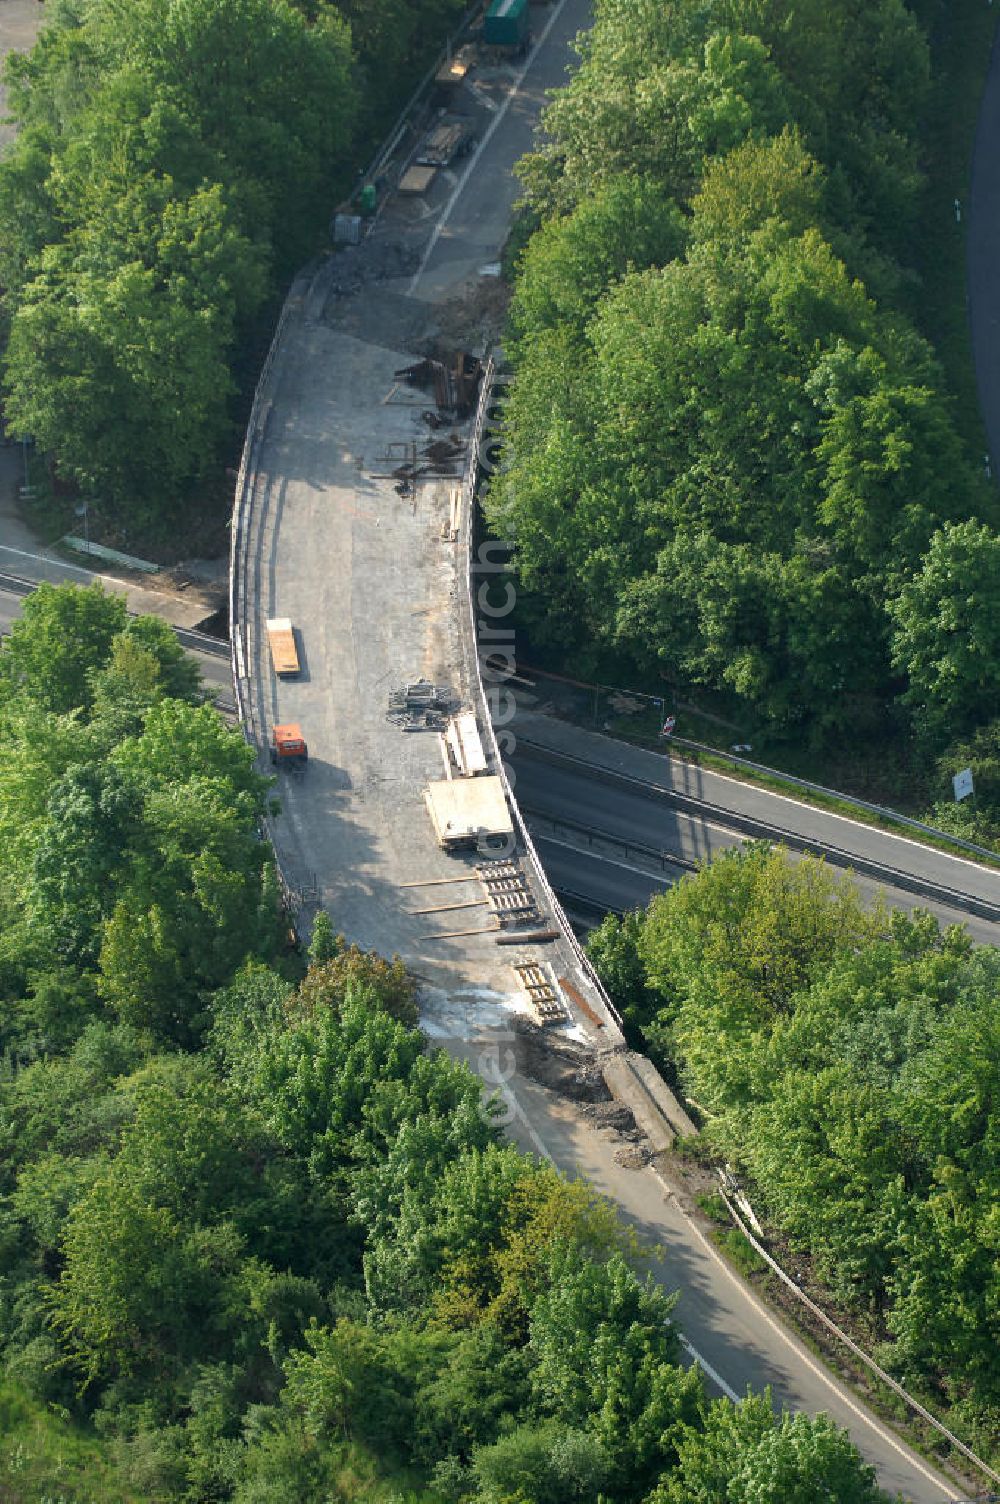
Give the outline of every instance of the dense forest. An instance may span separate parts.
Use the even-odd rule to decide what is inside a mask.
[[[8,59],[8,93],[20,134],[0,165],[0,250],[6,419],[12,431],[31,438],[51,462],[56,483],[82,492],[106,526],[149,538],[173,536],[179,517],[191,523],[210,496],[221,518],[220,459],[239,447],[234,418],[241,389],[253,388],[262,334],[291,275],[327,244],[327,225],[337,200],[352,187],[361,159],[462,6],[462,0],[300,0],[198,0],[48,0],[45,26],[32,53]]]
[[[851,877],[836,875],[815,859],[794,860],[761,845],[726,854],[652,903],[646,914],[606,920],[590,941],[591,954],[630,1021],[667,1072],[676,1073],[704,1115],[703,1149],[735,1164],[746,1177],[756,1209],[798,1249],[808,1251],[836,1309],[851,1311],[868,1348],[994,1457],[1000,1429],[1000,1317],[997,1209],[1000,1204],[1000,1018],[1000,950],[972,946],[964,929],[941,930],[933,917],[865,908]]]
[[[531,641],[597,676],[702,695],[772,739],[821,749],[844,740],[905,741],[917,726],[925,762],[946,754],[949,742],[968,738],[996,782],[996,706],[1000,685],[1000,543],[996,492],[962,438],[936,353],[917,327],[922,291],[914,250],[921,240],[923,117],[930,87],[930,46],[919,21],[901,0],[709,0],[597,0],[594,29],[579,39],[580,65],[547,107],[540,146],[521,163],[531,237],[518,255],[507,349],[514,375],[507,402],[504,463],[487,505],[492,529],[514,543]]]
[[[201,701],[196,672],[159,620],[127,617],[121,601],[96,589],[40,587],[0,650],[0,1001],[4,1062],[0,1084],[0,1493],[13,1504],[57,1497],[66,1504],[327,1504],[331,1500],[472,1504],[807,1503],[876,1504],[881,1496],[846,1436],[822,1418],[774,1416],[767,1396],[710,1403],[698,1372],[682,1366],[671,1298],[644,1273],[642,1253],[608,1204],[503,1142],[494,1107],[469,1069],[429,1046],[417,1027],[413,982],[401,965],[344,945],[325,914],[315,922],[308,961],[291,946],[259,820],[272,795],[243,739]]]

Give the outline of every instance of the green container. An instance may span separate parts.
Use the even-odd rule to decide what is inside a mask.
[[[373,213],[377,204],[377,192],[374,184],[366,184],[361,190],[358,199],[359,207],[362,213],[366,215]]]
[[[493,0],[485,17],[483,36],[484,42],[489,45],[514,48],[523,46],[529,38],[529,9],[528,0]]]

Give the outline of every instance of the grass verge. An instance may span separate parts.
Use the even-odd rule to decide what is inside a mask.
[[[0,1498],[7,1504],[41,1504],[41,1500],[59,1504],[143,1504],[139,1495],[124,1486],[105,1448],[94,1435],[68,1421],[64,1421],[30,1397],[15,1384],[5,1381],[0,1382]]]

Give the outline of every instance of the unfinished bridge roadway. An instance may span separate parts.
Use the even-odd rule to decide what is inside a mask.
[[[450,691],[456,702],[474,706],[477,687],[466,614],[463,530],[450,528],[457,479],[446,464],[406,485],[395,475],[401,456],[422,455],[431,436],[422,416],[434,399],[399,382],[396,374],[445,336],[472,344],[479,268],[499,255],[516,191],[511,169],[531,137],[546,90],[558,84],[571,57],[570,42],[590,17],[582,0],[563,0],[533,13],[537,44],[520,72],[482,72],[457,103],[475,125],[478,147],[418,200],[390,200],[372,237],[346,262],[340,256],[301,286],[288,314],[256,415],[241,629],[236,655],[241,694],[262,750],[274,724],[298,720],[310,745],[310,763],[303,774],[282,773],[273,838],[288,880],[306,906],[321,902],[350,939],[401,956],[420,979],[422,1020],[427,1033],[501,1089],[516,1140],[606,1193],[663,1254],[658,1277],[681,1293],[677,1314],[691,1352],[717,1387],[733,1396],[770,1384],[777,1403],[811,1413],[826,1411],[850,1432],[886,1488],[920,1504],[960,1498],[960,1491],[878,1422],[719,1258],[681,1195],[652,1166],[628,1170],[615,1160],[616,1143],[564,1098],[538,1082],[529,1046],[512,1021],[525,1000],[519,966],[539,965],[563,992],[567,1033],[603,1049],[616,1028],[552,910],[551,896],[525,853],[519,863],[543,923],[561,931],[555,943],[499,945],[474,856],[447,855],[436,844],[422,796],[429,782],[445,777],[440,737],[432,731],[406,732],[391,711],[392,694],[420,676]],[[301,674],[280,682],[271,674],[264,623],[269,616],[291,616],[299,632]]]

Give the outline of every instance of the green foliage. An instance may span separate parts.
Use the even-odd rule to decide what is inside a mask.
[[[34,1401],[15,1384],[6,1380],[0,1387],[0,1491],[7,1504],[38,1504],[46,1499],[67,1504],[139,1504],[139,1496],[126,1484],[113,1460],[110,1447],[101,1444],[80,1425],[56,1417],[48,1408]]]
[[[365,996],[396,1020],[411,1026],[416,1025],[418,1016],[413,979],[397,956],[390,962],[373,952],[365,952],[355,945],[347,946],[342,936],[335,937],[320,925],[321,914],[315,923],[310,951],[310,969],[289,1004],[291,1010],[307,1017],[319,1010],[339,1011],[352,997]]]
[[[621,919],[609,913],[587,937],[587,953],[624,1022],[631,1032],[640,1037],[642,1028],[665,1000],[664,995],[651,987],[646,966],[640,951],[640,943],[644,928],[644,916],[641,910],[625,914]]]
[[[545,111],[546,140],[521,165],[530,205],[542,223],[519,258],[508,345],[515,372],[506,407],[504,462],[486,504],[493,530],[514,542],[533,637],[558,649],[609,656],[674,685],[724,691],[778,736],[833,741],[849,717],[858,735],[875,736],[891,698],[975,725],[990,694],[987,584],[959,608],[932,559],[974,513],[995,520],[996,506],[962,449],[936,360],[903,311],[914,303],[910,260],[921,186],[919,128],[929,80],[929,49],[919,25],[900,0],[787,6],[769,1],[697,7],[680,1],[601,0],[577,70]],[[957,616],[967,645],[915,643],[912,624]],[[992,532],[978,541],[985,572]]]
[[[274,876],[257,832],[270,784],[256,773],[252,751],[201,699],[197,676],[166,625],[145,617],[128,621],[122,601],[98,589],[42,586],[29,600],[0,656],[0,711],[7,750],[0,775],[1,891],[0,989],[11,1005],[4,1020],[5,1042],[28,1055],[55,1042],[65,1048],[103,1000],[124,1020],[175,1042],[188,1043],[202,1026],[207,994],[227,982],[248,955],[273,956],[280,938]]]
[[[510,1499],[525,1504],[562,1504],[565,1500],[579,1504],[600,1504],[603,1489],[610,1479],[610,1468],[599,1442],[587,1432],[551,1423],[538,1426],[523,1426],[489,1446],[475,1452],[472,1472],[479,1489],[474,1497],[481,1504],[506,1504]]]
[[[320,910],[313,922],[309,948],[309,959],[314,966],[330,961],[336,957],[342,947],[342,938],[335,934],[330,916],[325,910]]]
[[[942,800],[935,808],[935,821],[951,817],[955,825],[944,824],[943,829],[954,828],[968,839],[994,841],[1000,836],[1000,719],[993,719],[977,729],[969,739],[955,742],[942,754],[937,764],[938,786]],[[967,767],[973,772],[974,796],[957,805],[953,801],[952,777]]]
[[[738,1407],[717,1400],[708,1408],[703,1427],[687,1428],[679,1444],[681,1467],[652,1494],[647,1504],[724,1504],[736,1498],[751,1504],[819,1504],[831,1498],[842,1504],[877,1504],[885,1497],[876,1486],[873,1470],[861,1464],[845,1433],[838,1431],[826,1416],[786,1415],[776,1419],[768,1395],[748,1395]]]
[[[544,340],[552,331],[565,329],[581,337],[593,311],[610,284],[630,270],[639,270],[674,259],[685,243],[685,224],[676,206],[663,198],[654,185],[637,179],[624,177],[612,180],[565,217],[550,220],[530,240],[518,263],[516,293],[511,312],[511,330],[515,351],[517,338]]]
[[[956,733],[987,719],[995,707],[1000,686],[1000,535],[970,520],[957,526],[947,526],[933,535],[919,573],[905,583],[890,608],[895,630],[893,642],[894,663],[908,675],[907,700],[924,716]]]
[[[86,7],[62,6],[29,55],[10,62],[12,106],[22,130],[0,172],[0,199],[13,217],[0,249],[10,322],[6,367],[7,412],[12,425],[50,455],[57,470],[119,522],[163,525],[203,479],[230,432],[231,364],[276,285],[311,252],[319,227],[316,207],[333,201],[346,178],[356,106],[348,29],[334,8],[321,4],[311,24],[286,0],[228,0],[163,7],[157,0],[104,0]]]
[[[106,665],[115,638],[126,630],[128,617],[123,597],[106,593],[97,583],[85,589],[41,583],[25,600],[20,614],[0,648],[0,679],[6,704],[14,694],[21,694],[40,710],[60,715],[79,709],[88,710],[91,704],[91,676]]]
[[[758,1202],[797,1246],[809,1251],[836,1295],[887,1340],[883,1359],[993,1431],[1000,1409],[993,1352],[1000,1333],[995,1316],[996,1235],[990,1212],[1000,1194],[993,1151],[999,1052],[995,1012],[999,954],[992,948],[975,949],[960,929],[942,932],[931,916],[865,911],[849,878],[833,878],[822,863],[756,847],[726,855],[651,903],[638,945],[652,981],[670,992],[645,1021],[646,1035],[677,1063],[688,1091],[708,1111],[707,1142],[748,1174]]]

